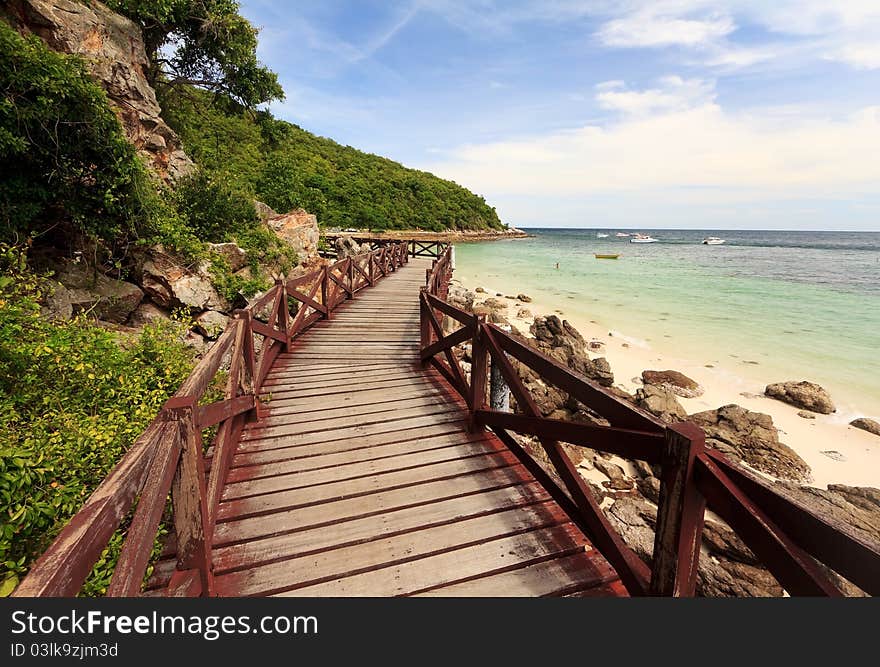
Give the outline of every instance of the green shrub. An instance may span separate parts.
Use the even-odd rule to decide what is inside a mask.
[[[180,342],[181,325],[173,322],[147,327],[138,338],[121,342],[116,335],[85,320],[54,324],[42,318],[37,300],[42,282],[24,269],[22,251],[0,245],[0,588],[7,592],[77,510],[186,377],[192,366],[192,352]],[[85,594],[100,594],[106,587],[122,537],[116,536],[84,588]]]
[[[179,181],[175,192],[178,204],[178,210],[185,219],[190,230],[202,240],[217,243],[231,240],[238,234],[257,225],[259,221],[252,197],[228,185],[221,176],[211,174],[204,170],[199,170]]]

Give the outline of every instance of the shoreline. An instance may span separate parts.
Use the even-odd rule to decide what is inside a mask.
[[[880,467],[880,437],[847,424],[854,417],[837,412],[829,415],[816,414],[813,420],[798,416],[799,408],[763,395],[764,387],[774,381],[805,379],[800,377],[760,378],[760,369],[750,369],[749,377],[711,359],[700,360],[658,351],[631,332],[622,333],[597,322],[565,313],[565,303],[551,303],[540,298],[527,303],[495,296],[499,292],[505,294],[528,293],[528,288],[514,287],[511,280],[504,280],[506,290],[482,281],[479,277],[463,276],[460,270],[453,278],[472,293],[477,286],[486,289],[486,294],[475,293],[475,304],[494,297],[507,305],[506,317],[512,326],[527,334],[535,316],[554,314],[569,321],[587,341],[598,340],[605,345],[601,352],[586,351],[591,358],[604,357],[608,360],[615,378],[615,385],[631,393],[641,386],[640,376],[643,370],[677,370],[698,382],[706,391],[698,398],[677,398],[689,415],[734,403],[749,410],[770,415],[779,432],[779,438],[801,456],[811,468],[813,480],[810,485],[824,488],[829,484],[845,484],[855,486],[877,486]],[[520,309],[528,309],[533,317],[516,317]],[[836,460],[824,452],[837,452],[845,460]]]
[[[321,229],[319,235],[336,237],[347,236],[360,240],[398,240],[437,241],[459,243],[488,241],[527,238],[533,237],[533,235],[516,228],[510,227],[505,230],[452,230],[441,232],[433,232],[413,230],[389,230],[379,233],[360,230],[356,232],[336,231]]]

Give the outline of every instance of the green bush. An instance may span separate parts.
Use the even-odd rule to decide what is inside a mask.
[[[22,251],[0,245],[0,518],[0,590],[8,593],[20,577],[78,509],[186,377],[192,366],[192,352],[180,342],[181,325],[173,322],[147,327],[138,338],[120,342],[117,336],[84,320],[53,324],[41,317],[37,296],[42,290],[41,281],[25,270]],[[116,536],[87,583],[84,594],[98,594],[105,591],[122,537]]]
[[[213,176],[204,170],[198,170],[177,183],[176,194],[179,212],[186,220],[190,230],[202,240],[216,243],[232,240],[236,235],[257,225],[259,221],[252,197],[228,185],[222,177]]]

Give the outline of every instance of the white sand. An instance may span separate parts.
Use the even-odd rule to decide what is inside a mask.
[[[733,370],[713,360],[685,359],[675,356],[659,354],[640,339],[618,334],[609,337],[609,330],[587,320],[565,315],[564,304],[526,303],[495,296],[501,289],[467,277],[457,281],[471,291],[480,285],[488,292],[476,295],[478,303],[488,298],[495,298],[508,304],[507,319],[518,329],[527,334],[533,318],[516,318],[517,310],[528,309],[534,316],[556,314],[570,322],[586,340],[597,339],[605,344],[605,351],[589,354],[594,358],[602,355],[608,359],[615,377],[615,384],[632,393],[642,384],[639,380],[642,370],[677,370],[700,383],[706,391],[702,396],[692,399],[678,398],[689,414],[734,403],[750,410],[769,414],[779,431],[780,440],[796,451],[811,467],[814,485],[823,488],[829,484],[838,483],[856,486],[880,486],[880,437],[848,425],[847,418],[836,414],[816,415],[814,420],[798,416],[798,408],[762,395],[765,385],[780,378],[760,378],[760,369],[754,369],[754,375],[747,379]],[[505,294],[517,294],[524,291],[507,284]],[[842,460],[833,459],[822,451],[836,451]],[[804,379],[793,373],[791,379]],[[742,393],[758,395],[746,398]]]

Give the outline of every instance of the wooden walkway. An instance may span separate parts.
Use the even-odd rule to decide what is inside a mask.
[[[615,572],[552,498],[499,439],[490,433],[469,434],[466,429],[467,407],[437,371],[419,364],[419,292],[430,260],[414,259],[393,274],[335,310],[330,320],[319,322],[274,362],[262,389],[268,402],[265,418],[246,426],[231,466],[218,511],[213,543],[215,594],[230,596],[299,595],[309,596],[387,596],[414,595],[487,596],[626,595]]]

